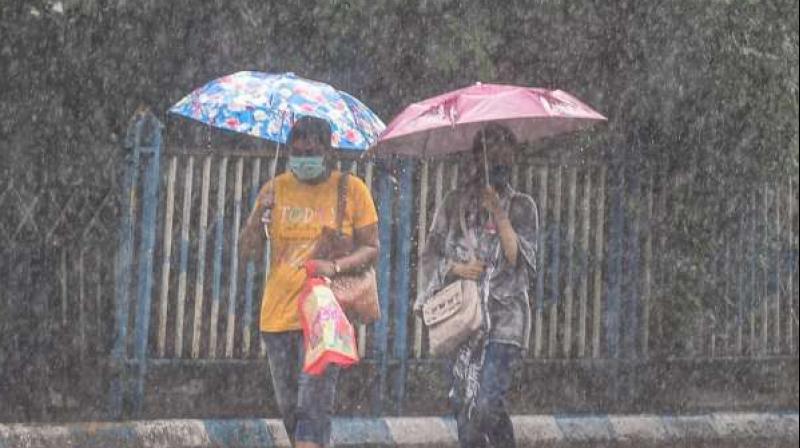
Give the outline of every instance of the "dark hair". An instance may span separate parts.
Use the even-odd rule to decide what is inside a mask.
[[[489,123],[474,135],[472,150],[474,152],[483,150],[483,139],[485,135],[486,147],[499,143],[507,143],[513,146],[517,144],[516,136],[505,126],[495,123]]]
[[[316,117],[306,116],[302,116],[296,120],[290,132],[288,141],[291,142],[296,138],[300,138],[317,137],[329,147],[331,143],[331,129],[329,123],[325,120]]]

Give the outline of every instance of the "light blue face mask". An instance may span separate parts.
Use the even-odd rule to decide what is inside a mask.
[[[306,157],[294,156],[290,156],[288,162],[288,168],[299,180],[304,181],[312,180],[320,177],[325,171],[325,163],[324,156],[310,156]]]

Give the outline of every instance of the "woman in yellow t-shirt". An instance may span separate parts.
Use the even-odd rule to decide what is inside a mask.
[[[263,186],[240,237],[242,255],[256,260],[268,237],[271,245],[270,262],[261,303],[260,328],[266,347],[273,386],[286,430],[295,447],[312,447],[327,446],[330,442],[331,416],[334,408],[335,392],[339,369],[330,365],[323,376],[316,377],[302,373],[303,341],[298,311],[298,295],[306,279],[303,263],[310,259],[324,227],[336,228],[337,186],[342,173],[331,168],[327,157],[331,150],[331,131],[327,121],[304,116],[295,123],[289,141],[288,172],[277,176]],[[348,176],[346,188],[347,200],[342,222],[342,233],[353,238],[355,250],[347,256],[331,260],[316,260],[318,274],[331,277],[374,263],[379,253],[378,221],[372,197],[366,185],[355,176]]]

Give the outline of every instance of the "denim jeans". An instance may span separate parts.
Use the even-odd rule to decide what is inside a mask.
[[[301,330],[276,333],[262,333],[262,337],[267,349],[267,354],[274,393],[288,435],[293,444],[297,441],[311,442],[324,446],[330,446],[331,430],[331,419],[334,409],[336,386],[340,368],[330,364],[322,376],[312,376],[302,372],[304,353],[303,338]]]
[[[513,368],[521,357],[521,349],[515,345],[491,342],[486,346],[483,366],[480,376],[480,387],[477,395],[476,406],[471,418],[467,418],[465,410],[463,406],[456,410],[459,443],[462,448],[481,448],[485,447],[508,448],[516,446],[512,424],[506,408],[507,404],[506,396],[511,386]]]

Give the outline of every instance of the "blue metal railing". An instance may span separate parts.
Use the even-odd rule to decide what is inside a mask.
[[[238,267],[235,231],[251,207],[262,183],[275,173],[260,169],[263,161],[271,162],[273,156],[221,149],[216,154],[205,153],[201,194],[193,194],[195,152],[162,154],[161,125],[150,113],[139,113],[131,124],[126,143],[115,273],[115,334],[111,353],[116,372],[109,400],[116,416],[141,411],[148,361],[152,358],[181,360],[184,356],[184,334],[191,332],[193,358],[216,358],[223,354],[227,358],[263,358],[264,351],[252,336],[257,335],[258,319],[253,316],[260,300],[259,280],[267,269],[267,260]],[[530,193],[539,205],[538,271],[532,282],[532,308],[536,316],[530,357],[628,358],[647,356],[648,306],[671,280],[674,269],[661,258],[641,255],[647,248],[653,255],[665,249],[664,233],[657,233],[656,222],[668,212],[651,184],[643,189],[640,175],[619,162],[608,167],[596,164],[565,170],[563,163],[543,160],[516,168],[516,188]],[[418,271],[415,263],[419,241],[433,217],[433,210],[459,171],[452,163],[404,160],[367,162],[350,160],[341,164],[369,180],[374,167],[374,182],[369,182],[378,206],[381,250],[378,267],[380,305],[383,319],[362,330],[361,345],[369,341],[366,357],[372,369],[371,411],[375,414],[402,413],[410,358],[425,357],[422,323],[409,317]],[[740,332],[757,304],[769,300],[755,289],[756,256],[754,212],[744,217],[741,235],[748,238],[733,241],[730,272],[722,280],[731,288],[731,316]],[[177,166],[183,170],[182,216],[173,236],[172,231]],[[216,185],[216,206],[212,200],[210,226],[204,226],[193,202],[208,203],[208,191]],[[769,264],[793,290],[791,280],[796,274],[796,248],[794,263]],[[158,311],[151,312],[156,260],[162,265]],[[193,309],[211,308],[211,312],[194,313],[194,325],[182,325],[193,310],[184,308],[187,301],[211,296]],[[179,241],[177,273],[170,274],[170,259],[155,260],[171,252],[172,241]],[[786,302],[776,323],[792,332],[791,303]],[[194,227],[211,234],[213,249],[206,254]],[[169,157],[169,181],[162,183],[160,157]],[[571,313],[573,286],[582,285],[577,300],[580,314]],[[155,316],[158,331],[150,332],[150,315]],[[201,280],[187,285],[190,271]],[[656,204],[655,211],[641,208],[643,203]],[[135,310],[132,328],[128,328],[132,305]],[[207,268],[212,282],[201,281]],[[156,334],[156,344],[149,340],[150,333]],[[783,214],[784,227],[791,212]],[[639,285],[646,278],[654,284]],[[174,198],[162,205],[162,197]],[[233,166],[236,176],[226,174]]]

